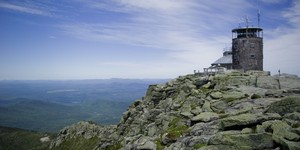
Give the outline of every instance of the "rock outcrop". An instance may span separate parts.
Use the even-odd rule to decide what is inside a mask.
[[[149,86],[146,96],[141,99],[134,102],[123,115],[120,122],[117,126],[111,126],[103,127],[84,122],[65,128],[60,132],[56,140],[52,141],[51,148],[56,149],[72,138],[82,137],[85,139],[97,138],[97,143],[93,149],[116,149],[129,150],[134,149],[161,150],[159,149],[172,150],[176,149],[180,150],[199,149],[203,150],[222,149],[295,149],[300,149],[300,79],[296,76],[284,74],[280,76],[271,76],[264,72],[250,72],[244,73],[237,71],[231,71],[224,74],[218,74],[214,76],[207,76],[191,75],[181,76],[165,84],[155,85]]]

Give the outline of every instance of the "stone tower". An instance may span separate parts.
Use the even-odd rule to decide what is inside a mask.
[[[251,70],[263,70],[263,29],[258,27],[245,27],[243,28],[237,28],[232,30],[232,64],[233,69],[238,69],[246,71]]]

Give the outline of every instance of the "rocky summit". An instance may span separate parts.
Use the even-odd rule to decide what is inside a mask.
[[[149,86],[147,93],[142,99],[134,102],[123,115],[118,125],[106,126],[102,126],[87,122],[81,122],[65,128],[61,130],[57,138],[53,140],[50,146],[51,149],[88,149],[111,150],[115,149],[128,150],[191,150],[195,149],[206,150],[244,150],[253,149],[300,150],[300,78],[294,75],[285,74],[270,76],[268,72],[258,71],[250,71],[245,73],[239,71],[231,70],[221,74],[217,74],[212,76],[195,74],[191,75],[181,76],[164,84],[154,85]]]

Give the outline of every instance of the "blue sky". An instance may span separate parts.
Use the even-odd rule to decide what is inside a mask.
[[[223,48],[231,46],[231,30],[239,25],[245,26],[243,19],[247,15],[250,19],[250,25],[257,26],[257,9],[261,10],[261,26],[264,30],[264,69],[276,74],[279,68],[282,72],[300,75],[300,51],[299,47],[300,35],[300,0],[228,0],[224,1],[210,0],[74,0],[59,1],[55,0],[0,0],[0,80],[6,80],[15,79],[19,80],[28,79],[91,79],[114,78],[172,78],[190,73],[208,66],[222,55]]]

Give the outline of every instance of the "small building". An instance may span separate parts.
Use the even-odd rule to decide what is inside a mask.
[[[227,69],[232,69],[232,51],[224,51],[223,53],[223,57],[222,57],[218,59],[214,62],[210,65],[212,66],[215,66],[227,68],[225,69],[229,70]]]

